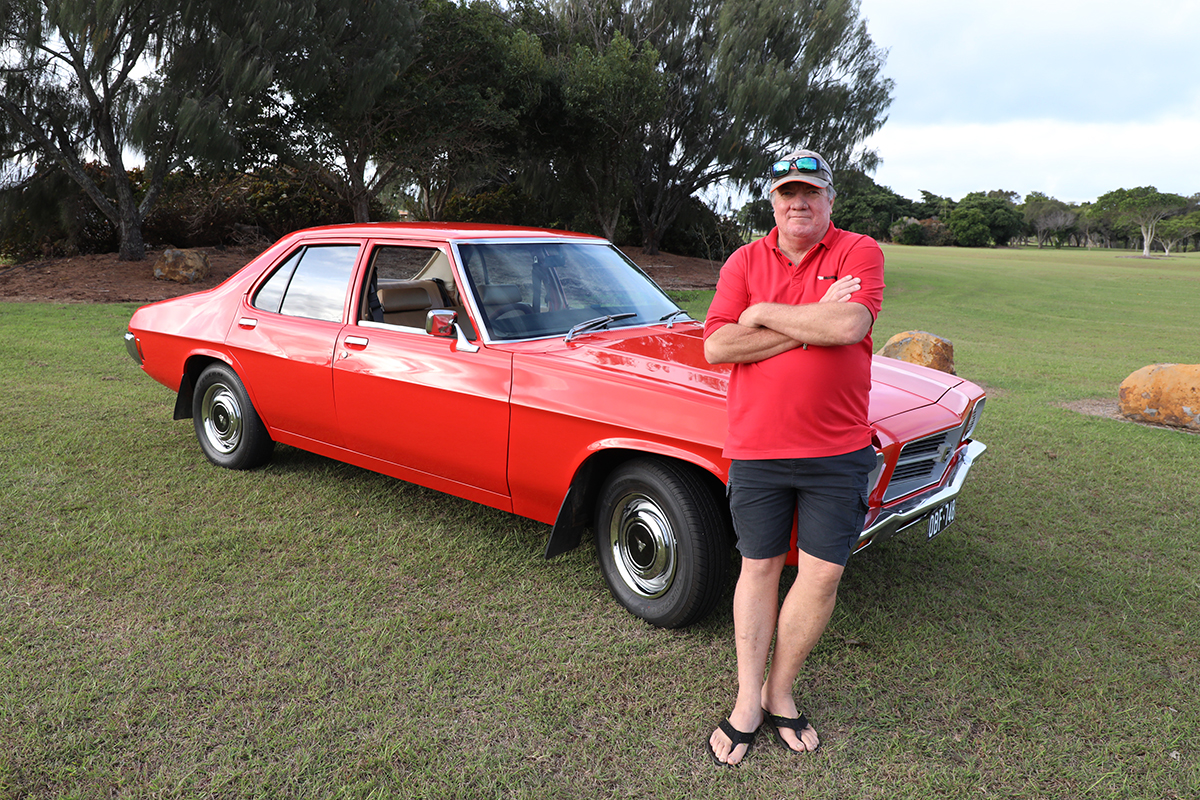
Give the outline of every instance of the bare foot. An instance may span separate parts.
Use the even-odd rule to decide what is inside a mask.
[[[777,707],[782,713],[777,713],[764,705],[767,724],[772,725],[777,740],[795,752],[815,752],[820,746],[820,740],[815,730],[805,717],[797,711],[793,701]]]
[[[728,732],[719,726],[710,736],[709,745],[712,756],[720,764],[732,766],[741,762],[749,751],[754,735],[762,723],[763,715],[761,709],[756,717],[753,713],[739,713],[736,708],[727,721],[734,732],[750,739],[736,745]]]

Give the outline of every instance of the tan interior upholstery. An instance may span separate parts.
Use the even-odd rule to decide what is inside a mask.
[[[444,306],[439,288],[431,279],[427,281],[403,281],[380,283],[377,292],[384,314],[383,321],[388,324],[424,328],[427,311],[434,308],[440,308]]]

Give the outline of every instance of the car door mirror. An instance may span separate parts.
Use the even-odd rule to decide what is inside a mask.
[[[479,348],[468,340],[457,320],[457,311],[450,309],[433,309],[428,312],[426,318],[426,332],[430,335],[441,338],[456,339],[456,350],[463,352],[476,352]]]
[[[426,332],[431,335],[444,338],[456,338],[456,332],[457,312],[450,309],[435,309],[428,312],[426,319]]]

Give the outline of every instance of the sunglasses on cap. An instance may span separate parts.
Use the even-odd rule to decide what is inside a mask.
[[[830,172],[819,158],[807,156],[789,160],[781,160],[771,164],[769,172],[771,178],[778,178],[783,177],[790,173],[793,168],[802,173]]]

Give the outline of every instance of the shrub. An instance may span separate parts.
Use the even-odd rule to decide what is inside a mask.
[[[330,189],[310,175],[291,168],[281,167],[250,173],[237,172],[204,174],[185,168],[167,175],[159,200],[143,222],[143,238],[149,246],[199,247],[272,241],[297,228],[352,221],[351,209]],[[117,230],[78,185],[54,164],[38,171],[31,180],[0,193],[0,253],[19,260],[116,251],[120,242]],[[90,163],[84,168],[102,190],[110,183],[105,167]],[[148,191],[145,173],[139,169],[128,171],[137,197]],[[376,219],[382,217],[382,206],[374,204],[371,212]]]
[[[964,247],[986,247],[992,243],[992,234],[988,226],[986,217],[983,211],[975,207],[959,207],[951,215],[947,225],[953,235],[957,244]]]
[[[899,244],[910,245],[923,245],[927,244],[926,230],[918,221],[911,221],[906,224],[895,226],[899,228],[899,232],[893,235],[893,240]]]
[[[719,215],[697,198],[690,197],[672,225],[665,233],[660,242],[660,249],[674,254],[723,261],[735,250],[745,244],[741,234],[739,222],[735,217]]]
[[[0,253],[17,260],[68,256],[80,253],[105,252],[116,249],[119,242],[116,230],[73,180],[55,164],[42,164],[31,178],[0,193]],[[102,187],[109,182],[106,169],[90,162],[83,167],[93,181]]]
[[[508,184],[469,196],[455,194],[447,202],[443,211],[443,218],[448,221],[516,225],[531,225],[541,227],[555,227],[539,213],[537,201],[513,185]]]

